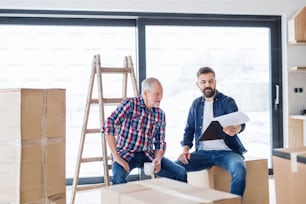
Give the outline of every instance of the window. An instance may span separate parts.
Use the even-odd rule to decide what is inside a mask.
[[[251,120],[247,124],[247,130],[239,136],[248,150],[249,157],[263,157],[269,159],[270,175],[273,169],[271,160],[272,148],[283,147],[282,110],[282,96],[281,37],[280,17],[274,16],[237,16],[215,15],[204,15],[199,19],[181,19],[175,18],[161,19],[140,19],[138,24],[144,32],[140,32],[140,46],[146,51],[139,58],[139,64],[144,64],[147,69],[140,69],[139,77],[154,76],[160,78],[165,87],[165,92],[162,104],[167,113],[167,138],[172,150],[167,153],[169,157],[176,158],[174,151],[181,151],[181,147],[176,145],[182,140],[183,129],[191,102],[200,93],[194,84],[196,79],[195,75],[198,68],[207,65],[211,66],[217,71],[217,89],[226,94],[234,97],[240,109],[248,114]]]
[[[280,102],[274,110],[274,100],[277,96],[275,87],[279,86],[280,95],[282,90],[280,28],[281,17],[273,16],[238,16],[148,13],[85,12],[81,11],[24,11],[12,10],[9,17],[4,17],[0,14],[0,53],[0,88],[66,88],[67,137],[66,160],[66,178],[72,178],[74,174],[89,80],[93,58],[94,54],[101,54],[101,63],[107,66],[122,66],[124,55],[131,55],[139,78],[139,84],[146,76],[155,75],[161,79],[165,87],[165,94],[162,104],[163,109],[167,112],[167,138],[171,138],[168,146],[173,149],[166,154],[174,160],[181,150],[179,143],[181,139],[187,112],[192,98],[200,94],[194,85],[195,79],[195,69],[204,64],[208,64],[216,68],[218,84],[217,88],[221,91],[236,98],[241,110],[247,112],[251,118],[264,118],[262,121],[252,120],[247,125],[252,127],[264,127],[256,132],[249,139],[257,144],[258,140],[251,140],[259,135],[264,143],[263,155],[269,154],[267,148],[282,147],[282,96],[278,95]],[[261,88],[255,89],[256,94],[263,93],[256,103],[260,103],[258,110],[250,109],[255,107],[255,101],[247,101],[251,96],[242,95],[236,87],[241,87],[245,81],[252,91],[254,86]],[[89,177],[100,176],[102,171],[99,166],[90,166],[85,167],[85,173],[80,176]],[[89,151],[85,152],[88,156],[97,155],[94,149],[100,153],[99,139],[90,139]],[[234,40],[243,41],[242,48],[232,44]],[[229,80],[223,73],[223,69],[234,77]],[[251,49],[259,45],[261,51]],[[188,94],[181,90],[189,87]],[[114,86],[118,82],[116,78],[113,82]],[[175,118],[175,114],[179,114],[180,118]],[[99,121],[92,121],[93,126]],[[207,38],[213,39],[207,42]],[[175,107],[172,101],[176,101]],[[167,80],[164,73],[167,73]]]
[[[123,66],[123,60],[125,55],[132,55],[132,59],[135,59],[136,48],[135,37],[135,28],[132,26],[117,26],[112,26],[80,26],[38,25],[0,25],[1,34],[0,41],[0,84],[1,88],[62,88],[66,89],[66,177],[70,178],[74,176],[79,143],[84,116],[85,105],[86,101],[92,65],[93,56],[97,54],[101,54],[101,64],[105,66],[110,66],[119,67]],[[86,146],[84,149],[84,157],[96,157],[101,155],[101,138],[99,133],[95,135],[91,135],[86,138]],[[102,168],[101,164],[95,162],[90,164],[82,164],[81,173],[80,175],[86,177],[101,176]],[[88,128],[99,128],[99,109],[92,109],[89,120]],[[116,91],[114,85],[111,90],[106,90],[106,94],[111,94]],[[115,83],[119,83],[123,78],[115,78]]]
[[[271,131],[270,110],[269,102],[271,99],[269,88],[270,82],[270,54],[269,39],[270,33],[268,28],[232,27],[198,26],[152,26],[148,25],[146,28],[146,48],[147,76],[155,76],[159,78],[164,86],[164,98],[161,106],[166,111],[167,117],[167,136],[168,146],[166,155],[174,159],[178,156],[178,152],[182,151],[179,143],[182,139],[189,108],[193,100],[201,95],[196,85],[196,73],[198,69],[203,66],[210,66],[216,71],[217,89],[224,94],[231,96],[235,99],[240,111],[246,112],[250,119],[246,125],[246,129],[239,136],[248,151],[246,155],[261,158],[267,158],[271,162],[270,154],[271,150],[270,135]]]

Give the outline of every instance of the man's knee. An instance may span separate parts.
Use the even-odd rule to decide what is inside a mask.
[[[126,173],[120,172],[122,171],[118,171],[115,173],[113,173],[112,180],[112,184],[118,184],[127,183],[127,177]]]
[[[115,163],[114,163],[112,167],[112,171],[113,175],[112,178],[112,184],[116,184],[127,183],[127,178],[128,174],[119,164]]]

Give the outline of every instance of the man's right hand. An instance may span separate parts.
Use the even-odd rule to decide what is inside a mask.
[[[191,156],[189,152],[182,152],[184,153],[180,154],[178,160],[184,164],[188,164],[188,160],[190,159],[190,155]]]
[[[121,165],[128,173],[130,170],[128,163],[125,160],[120,157],[117,151],[116,146],[115,136],[109,135],[105,135],[106,140],[111,150],[111,153],[113,157],[113,161],[119,163],[117,164]]]
[[[126,172],[129,172],[130,171],[129,164],[123,159],[118,155],[119,156],[113,156],[113,161],[118,163],[119,164],[124,168]]]

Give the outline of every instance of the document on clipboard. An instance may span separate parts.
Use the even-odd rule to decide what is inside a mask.
[[[211,140],[219,139],[219,137],[222,133],[223,131],[223,127],[232,126],[234,126],[245,123],[250,120],[249,119],[249,118],[245,113],[241,112],[237,111],[239,112],[235,112],[224,115],[217,117],[213,118],[213,119],[209,125],[200,137],[199,140],[200,141]]]

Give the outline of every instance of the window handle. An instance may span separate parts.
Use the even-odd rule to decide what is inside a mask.
[[[279,100],[279,85],[275,85],[275,94],[274,105],[274,109],[275,111],[278,110]]]

